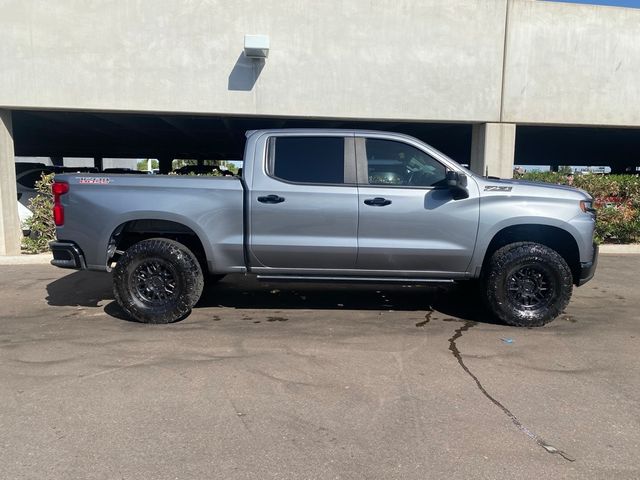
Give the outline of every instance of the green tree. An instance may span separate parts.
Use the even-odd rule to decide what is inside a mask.
[[[148,171],[148,159],[142,159],[144,160],[140,160],[137,164],[137,170],[140,171]],[[152,169],[157,169],[159,168],[159,164],[158,160],[154,159],[153,159],[151,163],[152,165]]]

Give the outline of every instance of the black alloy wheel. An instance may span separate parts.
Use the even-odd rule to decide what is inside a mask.
[[[152,304],[161,304],[171,299],[176,295],[177,275],[172,265],[161,259],[148,259],[139,264],[133,273],[133,281],[135,293],[140,300]]]
[[[551,278],[552,276],[544,264],[534,263],[517,269],[508,275],[507,286],[509,299],[513,304],[518,305],[524,310],[533,311],[547,306],[552,299],[554,294],[554,283]]]

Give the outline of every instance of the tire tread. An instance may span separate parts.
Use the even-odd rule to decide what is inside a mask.
[[[161,238],[152,238],[137,243],[127,249],[116,265],[113,271],[113,290],[116,301],[127,314],[139,322],[157,324],[163,324],[170,323],[185,317],[200,298],[204,285],[204,280],[202,270],[196,257],[187,247],[180,243],[169,239]],[[149,306],[142,306],[133,297],[129,283],[130,270],[137,260],[151,257],[159,257],[173,262],[184,283],[184,289],[176,301],[164,306],[169,308],[153,308]]]
[[[572,293],[573,279],[571,270],[562,256],[549,247],[535,242],[517,242],[505,246],[497,250],[490,259],[486,273],[483,277],[483,290],[485,302],[490,310],[502,321],[508,325],[522,327],[537,327],[545,325],[562,313],[569,303]],[[557,297],[553,303],[542,309],[535,314],[516,310],[509,305],[504,298],[499,298],[500,286],[508,266],[517,261],[534,260],[544,262],[554,269],[560,280],[556,286],[559,290]]]

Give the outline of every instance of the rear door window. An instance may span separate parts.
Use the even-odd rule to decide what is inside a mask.
[[[345,139],[341,137],[296,137],[275,137],[270,139],[269,151],[270,161],[270,174],[279,179],[294,183],[333,184],[345,184]]]

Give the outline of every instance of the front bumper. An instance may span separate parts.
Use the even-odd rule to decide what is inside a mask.
[[[77,245],[71,242],[59,241],[54,241],[49,243],[49,246],[53,254],[53,259],[51,260],[51,264],[58,267],[71,269],[84,270],[87,268],[83,253]]]
[[[593,251],[593,256],[592,261],[588,262],[582,262],[581,265],[580,276],[578,281],[577,286],[581,286],[591,280],[594,276],[597,265],[599,249],[598,245],[594,244]]]

